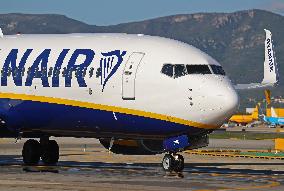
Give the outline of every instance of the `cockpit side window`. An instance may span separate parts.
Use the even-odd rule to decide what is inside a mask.
[[[186,65],[187,73],[190,74],[211,74],[211,73],[210,69],[208,65]]]
[[[164,64],[162,68],[161,73],[162,73],[170,77],[173,77],[173,70],[174,68],[172,64]]]
[[[221,75],[226,75],[225,72],[221,66],[214,65],[210,65],[210,67],[211,67],[214,74]]]
[[[185,65],[181,64],[176,64],[174,70],[174,78],[176,78],[187,75],[187,71],[186,70]]]

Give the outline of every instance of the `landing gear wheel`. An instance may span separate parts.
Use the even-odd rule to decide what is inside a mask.
[[[38,163],[40,159],[41,152],[40,151],[40,143],[38,141],[31,139],[27,141],[26,141],[24,145],[22,150],[23,162],[27,165],[34,165],[38,164]]]
[[[49,140],[46,145],[43,145],[43,149],[41,158],[44,163],[48,165],[54,165],[58,162],[59,158],[59,147],[56,141],[54,140]]]
[[[167,172],[170,172],[174,170],[175,164],[175,160],[173,156],[169,154],[166,154],[163,159],[162,161],[162,165],[163,169]]]
[[[182,155],[178,154],[166,154],[163,159],[162,161],[162,165],[163,169],[167,172],[171,172],[173,171],[178,173],[183,171],[184,167],[184,159]]]
[[[175,162],[175,164],[174,171],[178,172],[182,172],[184,168],[184,159],[182,155],[178,154],[174,156]]]

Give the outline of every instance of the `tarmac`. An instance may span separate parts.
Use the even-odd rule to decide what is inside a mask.
[[[0,139],[0,190],[10,191],[11,190],[69,190],[133,190],[196,190],[259,190],[284,190],[284,160],[271,160],[247,158],[235,158],[195,155],[183,153],[185,160],[185,168],[183,174],[168,174],[163,171],[160,164],[163,155],[145,156],[135,156],[119,155],[110,153],[99,144],[98,140],[92,139],[58,138],[57,140],[60,146],[60,161],[58,165],[46,167],[41,164],[37,166],[24,166],[22,163],[21,152],[23,144],[25,140],[21,140],[15,144],[15,139]],[[254,141],[242,140],[219,140],[210,140],[210,144],[207,149],[219,149],[262,150],[265,148],[273,147],[273,141],[269,140],[258,140]]]

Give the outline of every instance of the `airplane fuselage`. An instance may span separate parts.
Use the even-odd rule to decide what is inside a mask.
[[[212,131],[224,123],[236,109],[238,102],[238,97],[228,78],[220,71],[221,65],[209,56],[192,46],[176,41],[163,38],[137,35],[115,34],[69,34],[67,35],[31,35],[7,36],[0,40],[0,67],[1,71],[0,110],[0,118],[9,130],[17,132],[32,132],[39,135],[44,134],[59,136],[92,137],[148,138],[157,139],[185,134],[196,135]]]
[[[267,115],[264,119],[264,121],[272,125],[279,125],[283,126],[284,124],[284,118],[282,117],[267,117]]]

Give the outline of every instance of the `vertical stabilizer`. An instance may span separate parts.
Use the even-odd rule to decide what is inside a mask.
[[[274,87],[278,85],[279,81],[278,67],[277,64],[274,50],[272,38],[272,35],[270,31],[266,29],[264,29],[266,34],[265,45],[265,52],[264,69],[264,75],[263,79],[261,83],[239,84],[235,85],[235,89],[243,90],[246,89],[256,89],[261,88]]]
[[[258,119],[263,121],[266,117],[264,114],[263,110],[261,108],[261,103],[260,102],[256,104],[257,111],[258,115]]]
[[[266,115],[267,117],[271,117],[271,94],[270,90],[266,89],[265,91],[266,105]]]
[[[257,104],[253,111],[251,117],[252,115],[252,119],[256,119],[257,120],[259,115],[258,106]]]
[[[275,55],[272,38],[272,35],[270,31],[266,29],[264,29],[266,33],[265,46],[265,52],[264,71],[264,77],[262,82],[263,84],[278,83],[279,78],[276,60]]]
[[[273,117],[277,118],[278,116],[276,113],[275,109],[272,107],[271,108],[271,117]]]

